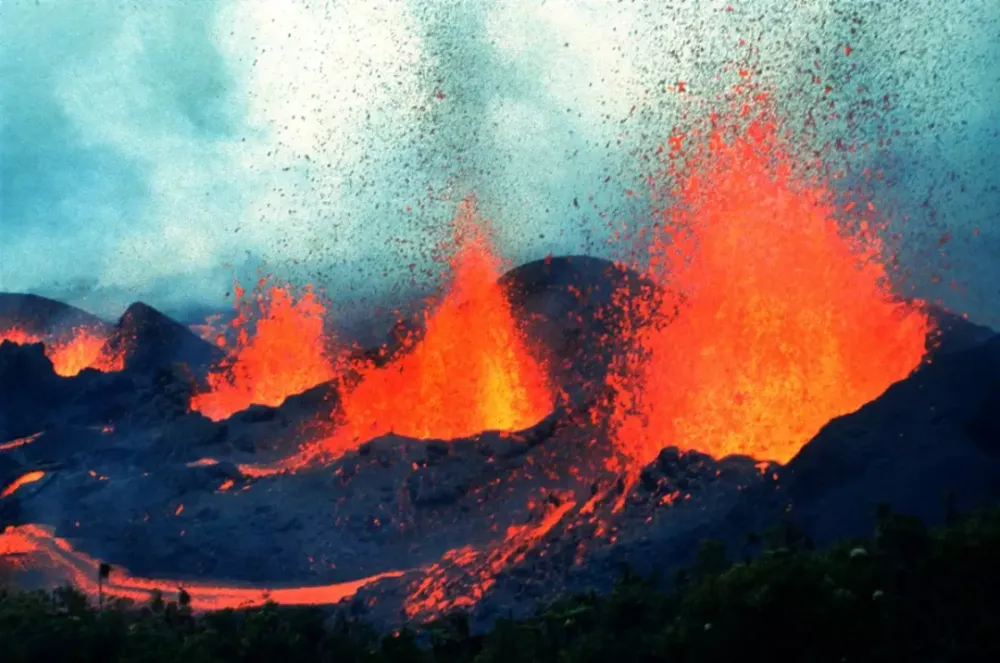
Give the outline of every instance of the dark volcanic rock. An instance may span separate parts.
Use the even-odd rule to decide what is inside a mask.
[[[181,366],[170,368],[158,368],[150,380],[142,382],[141,390],[137,392],[134,405],[123,419],[123,423],[132,428],[141,428],[160,427],[185,416],[190,412],[190,401],[197,388],[194,376]]]
[[[938,356],[968,349],[981,345],[996,336],[996,332],[988,327],[976,324],[959,315],[937,306],[930,306],[929,311],[936,327],[933,342],[933,355]]]
[[[45,427],[71,399],[77,390],[78,381],[60,378],[56,373],[41,344],[19,345],[8,342],[0,342],[0,442],[33,434]]]
[[[42,345],[38,344],[22,346],[7,342],[0,344],[0,442],[36,433],[60,422],[82,426],[102,426],[117,420],[134,408],[136,401],[135,383],[128,376],[112,373],[106,374],[90,369],[68,378],[56,375]]]
[[[100,332],[107,332],[111,326],[99,318],[80,309],[61,302],[32,294],[0,293],[0,330],[11,327],[16,327],[28,333],[43,336],[64,332],[77,327],[84,327]]]
[[[118,421],[133,411],[138,401],[138,386],[133,376],[121,373],[101,373],[95,370],[87,369],[73,379],[80,381],[80,387],[64,411],[66,423],[83,426],[87,425],[96,426],[106,425]]]
[[[796,517],[818,541],[828,541],[839,536],[869,534],[874,526],[875,504],[885,501],[894,509],[938,523],[945,515],[945,496],[951,494],[958,509],[1000,501],[1000,337],[996,336],[979,346],[941,356],[855,413],[832,421],[781,471],[782,502],[791,504]]]
[[[224,355],[222,351],[199,337],[186,327],[147,305],[140,302],[131,305],[121,317],[107,342],[106,350],[113,356],[124,353],[126,370],[143,373],[151,373],[158,368],[169,367],[175,364],[184,364],[197,375],[203,374],[207,368],[221,360]]]
[[[117,342],[128,351],[129,372],[116,376],[87,371],[70,380],[56,377],[40,346],[0,345],[0,442],[45,430],[33,443],[0,453],[0,484],[44,463],[59,462],[49,478],[0,503],[0,525],[16,520],[53,525],[87,553],[142,575],[192,577],[287,585],[345,581],[391,569],[427,569],[451,549],[473,560],[468,569],[454,568],[454,588],[473,587],[492,557],[513,560],[479,608],[481,617],[525,609],[562,591],[610,587],[624,563],[641,572],[663,571],[691,561],[704,537],[724,539],[738,554],[748,535],[790,518],[821,543],[838,536],[871,533],[877,501],[934,521],[945,515],[944,493],[952,493],[958,509],[1000,499],[1000,338],[954,315],[934,312],[943,336],[929,363],[859,411],[831,422],[786,467],[762,466],[745,456],[721,459],[665,448],[622,500],[625,483],[604,463],[611,449],[606,430],[587,416],[588,386],[601,377],[604,361],[623,349],[615,334],[631,313],[613,310],[613,289],[645,287],[640,277],[603,260],[572,257],[540,261],[514,269],[500,280],[526,330],[552,352],[554,379],[582,400],[517,433],[487,432],[460,440],[415,440],[387,434],[327,464],[259,477],[240,463],[270,464],[329,431],[307,425],[327,420],[336,403],[336,385],[321,385],[274,408],[255,406],[218,423],[186,410],[197,376],[171,365],[184,361],[204,367],[220,353],[178,324],[143,305],[134,305],[119,324]],[[396,619],[408,589],[401,582],[378,602]],[[524,537],[524,549],[503,549],[511,534]]]
[[[522,265],[504,274],[499,281],[505,291],[515,314],[522,320],[529,335],[548,355],[550,370],[558,382],[573,394],[577,402],[587,401],[597,396],[606,367],[616,354],[626,350],[620,330],[625,323],[637,324],[636,311],[625,310],[616,303],[615,293],[629,293],[631,297],[640,297],[652,291],[654,286],[637,272],[606,260],[585,256],[549,257]]]
[[[101,445],[103,436],[100,430],[88,427],[57,425],[42,433],[32,442],[9,451],[4,454],[19,459],[24,466],[54,464],[63,462],[75,455],[89,453]]]

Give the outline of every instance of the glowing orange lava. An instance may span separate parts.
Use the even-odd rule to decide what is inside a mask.
[[[854,411],[909,374],[922,362],[930,322],[919,306],[893,300],[878,235],[864,223],[853,229],[838,222],[832,191],[817,179],[815,164],[795,163],[787,134],[782,135],[767,98],[746,84],[738,89],[739,109],[731,120],[714,115],[704,139],[697,132],[671,139],[672,205],[662,213],[662,232],[655,240],[652,274],[663,285],[658,308],[672,317],[636,332],[642,350],[614,380],[618,393],[613,429],[616,445],[632,469],[648,464],[667,445],[722,457],[735,453],[785,463],[831,419]]]
[[[111,354],[106,347],[107,335],[85,327],[76,327],[67,336],[52,338],[26,332],[18,328],[11,328],[0,332],[0,342],[8,341],[21,345],[39,343],[44,344],[46,355],[52,363],[55,373],[64,377],[72,377],[89,367],[104,372],[121,371],[124,367],[124,356],[120,354]]]
[[[362,588],[383,579],[401,576],[403,572],[393,571],[349,582],[320,586],[277,588],[231,587],[176,580],[139,578],[131,576],[127,571],[116,568],[103,584],[103,595],[129,599],[138,602],[148,602],[157,590],[169,599],[174,599],[182,587],[191,597],[191,608],[196,611],[208,611],[232,608],[247,608],[261,605],[269,601],[288,606],[331,605],[353,596]],[[64,574],[75,587],[93,598],[97,597],[100,589],[97,582],[99,562],[73,549],[68,541],[54,536],[50,530],[41,526],[29,524],[9,527],[0,535],[0,557],[25,555],[45,558],[55,567],[53,571]]]
[[[0,493],[0,499],[8,497],[16,492],[20,488],[25,485],[39,481],[46,475],[44,471],[37,470],[28,472],[18,477],[3,489]]]
[[[36,335],[28,333],[21,329],[16,327],[12,327],[0,332],[0,343],[7,341],[19,345],[33,344],[42,342],[41,338]]]
[[[39,432],[28,436],[11,440],[6,442],[0,443],[0,452],[7,451],[16,448],[28,445],[40,438],[43,433]]]
[[[68,340],[54,342],[51,351],[47,353],[54,366],[56,373],[63,376],[72,376],[77,374],[85,368],[91,368],[104,372],[112,372],[121,371],[124,367],[124,353],[112,354],[106,351],[105,344],[107,339],[105,335],[83,328],[77,328]]]
[[[369,439],[391,432],[418,439],[453,439],[489,430],[519,430],[535,424],[551,411],[554,401],[544,365],[529,351],[512,314],[507,300],[498,282],[501,267],[471,201],[463,202],[455,222],[455,249],[449,256],[451,273],[445,296],[426,316],[424,333],[419,340],[410,339],[402,356],[383,368],[370,364],[361,367],[358,385],[342,397],[342,424],[335,434],[306,453],[335,457]]]
[[[471,546],[454,549],[446,553],[441,562],[432,565],[427,569],[423,578],[412,586],[403,607],[408,616],[428,618],[455,609],[469,609],[475,606],[496,583],[496,578],[504,569],[524,561],[530,551],[576,506],[576,502],[568,501],[550,508],[537,524],[516,525],[509,527],[504,538],[483,550],[478,550]],[[452,581],[449,571],[456,569],[460,572],[459,582]]]
[[[297,299],[288,287],[272,284],[264,279],[259,282],[254,296],[248,301],[244,299],[244,292],[237,284],[235,305],[241,314],[231,323],[238,333],[232,353],[208,376],[209,390],[193,396],[190,407],[217,422],[254,404],[278,406],[289,396],[303,392],[336,376],[335,361],[328,352],[328,339],[324,330],[325,307],[309,287]],[[216,339],[221,347],[227,345],[223,336]]]

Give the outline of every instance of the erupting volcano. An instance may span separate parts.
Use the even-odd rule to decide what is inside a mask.
[[[208,375],[208,390],[193,397],[190,406],[213,420],[221,420],[252,405],[278,406],[288,397],[334,378],[337,374],[336,363],[329,350],[330,341],[324,330],[325,306],[309,287],[297,298],[290,288],[262,278],[249,298],[245,297],[245,291],[236,283],[234,305],[239,313],[231,324],[237,332],[234,346],[227,358]],[[224,348],[229,344],[224,334],[216,337],[216,344]]]
[[[386,366],[363,365],[357,385],[343,396],[339,426],[334,435],[305,450],[305,455],[336,457],[365,441],[391,432],[416,439],[449,439],[472,435],[485,430],[518,430],[535,424],[552,410],[554,400],[543,363],[529,349],[511,313],[510,305],[497,281],[500,276],[500,262],[493,253],[483,222],[477,217],[472,200],[463,203],[455,221],[453,250],[447,258],[451,271],[444,297],[426,313],[423,334],[406,337],[401,356]]]
[[[53,375],[41,348],[0,344],[0,530],[0,559],[87,591],[142,599],[183,586],[195,610],[278,603],[326,605],[352,596],[381,625],[418,621],[455,608],[471,608],[487,619],[572,591],[608,588],[623,563],[642,573],[685,566],[706,537],[728,542],[789,520],[819,541],[864,534],[861,509],[883,499],[895,509],[937,515],[940,506],[926,495],[952,492],[972,501],[1000,500],[996,413],[1000,391],[1000,336],[937,307],[896,298],[873,203],[845,200],[829,171],[779,117],[780,105],[747,79],[736,88],[732,109],[686,125],[669,139],[661,172],[651,178],[655,221],[641,234],[643,262],[631,266],[592,256],[552,256],[506,271],[471,198],[460,205],[442,254],[446,269],[440,291],[426,302],[417,321],[401,320],[384,346],[348,352],[347,331],[333,339],[320,295],[263,278],[250,295],[237,286],[233,325],[207,342],[164,314],[139,303],[130,307],[116,328],[120,348],[129,345],[128,369],[117,376],[88,373],[68,381]],[[60,374],[115,365],[99,341],[78,335],[63,343],[49,340],[45,350]],[[927,338],[934,327],[949,337],[929,350]],[[18,345],[47,338],[8,331]]]
[[[730,116],[713,116],[708,131],[673,135],[666,174],[672,187],[653,238],[651,276],[662,285],[655,307],[662,315],[658,324],[636,331],[639,351],[614,378],[618,396],[614,422],[614,442],[631,467],[642,468],[666,446],[705,452],[717,457],[738,454],[785,463],[830,420],[856,410],[911,373],[923,359],[930,322],[919,305],[894,300],[878,236],[866,220],[855,224],[838,222],[838,217],[851,211],[837,209],[832,188],[819,180],[820,164],[796,163],[791,136],[784,133],[767,97],[748,82],[736,89],[736,107]]]
[[[67,334],[59,336],[44,336],[27,332],[15,327],[0,332],[0,343],[7,341],[21,345],[40,343],[44,344],[46,355],[52,363],[56,374],[65,377],[75,376],[85,369],[90,368],[104,372],[112,372],[122,370],[124,363],[124,355],[111,352],[106,348],[107,335],[81,326],[73,329]]]

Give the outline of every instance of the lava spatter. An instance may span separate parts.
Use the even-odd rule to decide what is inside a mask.
[[[486,430],[518,430],[532,426],[551,412],[554,400],[545,365],[530,350],[519,329],[498,279],[501,266],[491,247],[484,222],[477,217],[471,201],[465,201],[456,217],[453,250],[448,256],[450,275],[444,294],[425,314],[423,334],[404,340],[404,351],[386,366],[361,365],[356,385],[343,395],[339,426],[332,436],[306,448],[295,463],[322,456],[333,459],[365,441],[390,432],[417,439],[453,439],[473,435]]]
[[[248,298],[237,283],[234,305],[239,313],[231,324],[237,334],[229,355],[208,376],[208,389],[192,398],[190,408],[214,420],[221,420],[254,404],[272,406],[278,406],[288,397],[335,378],[338,374],[338,359],[331,354],[332,341],[324,329],[326,309],[319,297],[308,287],[296,297],[291,287],[262,279]],[[221,335],[215,340],[220,347],[227,347],[230,343]]]
[[[616,448],[632,472],[652,461],[664,446],[701,451],[717,457],[739,454],[785,463],[831,419],[854,411],[912,372],[922,362],[930,322],[920,305],[894,299],[878,235],[864,223],[852,229],[840,220],[831,186],[820,180],[821,166],[795,161],[792,138],[785,132],[767,96],[745,81],[737,90],[735,109],[730,116],[712,115],[707,130],[673,136],[666,174],[671,202],[660,215],[658,230],[652,234],[650,273],[662,285],[651,308],[660,312],[660,322],[634,331],[640,350],[615,370],[611,379],[616,395],[612,428]]]
[[[439,562],[426,569],[421,579],[412,585],[403,609],[410,618],[436,616],[455,609],[471,609],[494,587],[500,573],[524,560],[542,541],[577,505],[572,500],[550,506],[538,522],[512,526],[507,529],[504,537],[481,549],[466,546],[448,551]]]
[[[71,329],[67,334],[55,335],[45,335],[30,333],[17,327],[12,327],[0,332],[0,342],[7,341],[20,345],[39,343],[44,345],[46,355],[52,363],[55,373],[63,377],[72,377],[89,368],[105,372],[115,372],[124,369],[124,354],[109,351],[107,344],[107,335],[96,330],[81,326]]]

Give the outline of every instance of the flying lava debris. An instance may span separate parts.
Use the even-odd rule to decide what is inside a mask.
[[[610,430],[619,468],[631,479],[665,447],[786,462],[829,420],[857,409],[912,372],[924,358],[930,322],[920,303],[894,299],[882,245],[871,221],[848,224],[820,164],[798,160],[793,136],[784,130],[767,95],[746,80],[737,87],[734,108],[726,115],[712,114],[705,127],[674,134],[662,178],[666,203],[651,234],[649,276],[660,285],[651,301],[622,301],[657,316],[653,323],[627,330],[639,349],[611,371],[610,386],[614,392]],[[454,439],[489,430],[522,430],[548,415],[555,401],[545,367],[522,337],[498,280],[501,266],[470,200],[459,208],[445,291],[426,312],[422,333],[403,340],[403,350],[387,365],[362,362],[340,402],[335,433],[283,462],[283,469],[339,456],[369,439],[391,432],[415,438]],[[214,372],[216,381],[195,409],[220,417],[256,402],[272,403],[337,375],[336,364],[324,353],[323,308],[308,295],[295,300],[285,288],[272,289],[256,298],[259,314],[251,333],[248,317],[238,321],[239,336],[228,360]],[[412,585],[404,608],[410,617],[478,603],[504,569],[523,561],[558,527],[572,528],[577,517],[592,515],[599,494],[581,508],[571,499],[553,501],[534,522],[508,528],[504,536],[481,548],[456,547]],[[232,588],[200,583],[184,584],[196,610],[257,605],[268,599],[287,604],[330,604],[354,594],[362,586],[400,573],[392,572],[340,585],[278,589]],[[63,570],[82,590],[95,595],[97,563],[41,527],[25,524],[0,534],[0,556],[41,555]],[[140,600],[178,587],[178,581],[134,578],[122,571],[111,578],[107,593]],[[668,504],[681,497],[677,491],[663,499]]]
[[[652,236],[650,276],[661,285],[652,308],[659,313],[658,323],[633,331],[641,349],[611,373],[617,396],[612,428],[615,446],[633,472],[652,461],[664,446],[704,452],[716,457],[738,454],[785,463],[831,419],[852,412],[878,397],[889,385],[908,376],[923,360],[930,323],[921,303],[902,302],[893,296],[879,236],[867,218],[852,225],[843,219],[831,186],[822,180],[822,164],[796,160],[792,134],[783,130],[768,96],[747,79],[736,87],[731,113],[711,116],[706,129],[673,134],[663,178],[667,181],[666,203]]]

